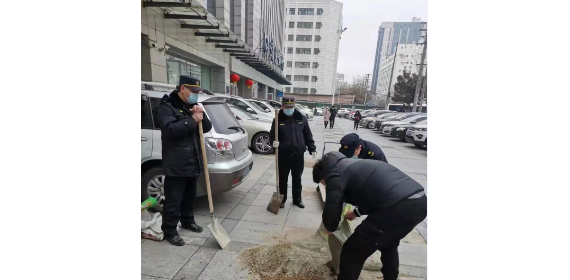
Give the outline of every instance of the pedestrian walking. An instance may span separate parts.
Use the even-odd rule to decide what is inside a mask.
[[[326,129],[330,119],[331,114],[329,110],[327,109],[329,108],[325,108],[325,110],[323,112],[324,119],[324,123],[325,129]]]
[[[270,134],[270,140],[273,144],[274,148],[278,149],[279,155],[278,159],[279,173],[279,191],[284,197],[280,207],[283,208],[287,199],[288,178],[290,171],[292,176],[292,191],[293,203],[299,207],[304,208],[301,195],[302,189],[301,178],[304,168],[304,153],[308,150],[311,155],[315,158],[317,154],[312,134],[306,118],[299,112],[295,108],[295,97],[283,97],[282,104],[282,108],[278,114],[278,128],[275,128],[275,119],[272,123]],[[275,139],[275,129],[279,129],[278,134],[279,139]]]
[[[325,229],[328,234],[336,230],[340,222],[343,209],[343,203],[348,203],[355,206],[354,210],[347,212],[343,217],[348,220],[353,220],[362,215],[368,215],[366,219],[358,226],[344,244],[341,252],[339,274],[337,280],[357,280],[365,262],[377,249],[381,252],[382,272],[384,280],[397,280],[399,272],[399,264],[398,247],[402,239],[413,230],[415,226],[425,219],[427,215],[427,199],[422,186],[397,168],[387,163],[374,160],[348,158],[338,152],[329,152],[313,166],[313,180],[326,186],[326,200],[322,216]]]
[[[316,116],[317,116],[317,108],[315,107],[313,111],[313,115]]]
[[[369,159],[376,160],[388,163],[388,162],[381,148],[377,145],[369,141],[362,140],[356,133],[351,133],[346,135],[342,138],[340,142],[341,146],[339,151],[347,157],[352,158]]]
[[[362,118],[362,116],[358,110],[357,110],[354,116],[354,129],[358,130],[359,123]]]
[[[190,76],[182,75],[179,80],[179,84],[173,92],[163,97],[157,113],[158,121],[161,129],[162,151],[162,163],[165,174],[164,189],[165,199],[163,207],[162,229],[164,233],[164,239],[174,245],[181,246],[185,244],[184,240],[179,236],[176,228],[180,221],[182,228],[201,233],[204,229],[195,222],[193,210],[196,198],[197,181],[203,169],[199,135],[198,123],[202,122],[204,133],[209,132],[213,126],[198,104],[198,96],[201,91],[200,80]]]
[[[337,111],[335,107],[333,107],[335,106],[331,107],[330,114],[331,112],[330,119],[330,127],[331,129],[334,128],[335,120],[337,113]]]

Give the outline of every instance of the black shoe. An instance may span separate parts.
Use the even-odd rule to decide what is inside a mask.
[[[304,204],[301,202],[297,202],[299,203],[292,203],[298,206],[300,208],[305,208]]]
[[[318,192],[320,192],[320,187],[318,185],[316,188],[317,193]]]
[[[181,246],[185,245],[185,241],[178,235],[177,235],[173,237],[164,237],[164,240],[166,240],[173,245],[177,246]]]
[[[184,225],[182,225],[182,228],[191,230],[191,231],[199,233],[203,232],[203,228],[195,223],[193,223],[188,226]]]
[[[280,204],[280,208],[284,208],[285,206],[285,202],[283,202]]]

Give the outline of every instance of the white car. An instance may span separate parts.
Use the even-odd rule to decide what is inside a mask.
[[[415,123],[422,121],[426,119],[427,119],[427,115],[416,115],[409,118],[407,118],[401,121],[389,121],[382,124],[382,128],[381,133],[382,133],[390,135],[392,128],[395,126],[406,124]]]
[[[272,121],[275,117],[274,113],[269,113],[264,109],[263,109],[256,104],[246,99],[239,97],[232,96],[227,100],[228,105],[233,105],[237,107],[243,111],[247,112],[261,120]]]
[[[297,110],[298,111],[308,119],[312,118],[314,117],[313,110],[305,106],[298,104],[295,105],[295,106]]]
[[[406,141],[413,144],[418,147],[426,147],[427,149],[427,124],[422,124],[424,125],[415,125],[408,129],[406,133]]]
[[[269,134],[272,125],[271,121],[266,121],[258,119],[254,116],[250,114],[245,112],[237,107],[233,105],[228,105],[231,111],[235,114],[236,118],[242,127],[247,131],[248,135],[248,146],[253,149],[256,153],[261,154],[272,154],[274,151],[272,145],[270,145]]]
[[[266,114],[267,113],[275,114],[274,113],[275,108],[269,104],[265,103],[264,101],[253,99],[245,99],[248,101],[253,103],[257,105],[264,110],[265,110]]]

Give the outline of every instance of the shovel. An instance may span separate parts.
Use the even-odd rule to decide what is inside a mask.
[[[209,229],[221,247],[222,249],[230,243],[230,238],[228,234],[225,230],[220,224],[217,219],[214,215],[214,211],[211,193],[210,183],[208,170],[207,157],[205,147],[205,142],[204,138],[202,122],[198,122],[199,129],[203,163],[207,190],[210,214],[212,221],[208,226]]]
[[[268,211],[276,215],[277,215],[280,208],[280,205],[284,197],[284,195],[280,194],[279,191],[279,178],[278,155],[278,148],[275,148],[275,155],[276,177],[276,192],[274,192],[268,206],[267,207],[267,211]],[[278,129],[279,131],[278,122],[278,115],[279,111],[275,109],[275,125],[274,123],[275,129],[274,128],[275,134],[275,138],[278,142]]]

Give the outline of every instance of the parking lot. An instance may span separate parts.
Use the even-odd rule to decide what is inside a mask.
[[[324,204],[312,181],[312,168],[306,166],[302,178],[303,189],[302,196],[306,209],[291,206],[292,199],[287,200],[285,208],[280,210],[277,216],[265,210],[276,187],[274,156],[256,156],[253,168],[247,180],[231,191],[214,195],[215,214],[232,239],[229,245],[222,251],[206,227],[210,222],[207,198],[203,197],[198,199],[195,212],[197,223],[204,227],[204,233],[195,233],[184,229],[180,230],[180,234],[188,244],[182,247],[173,246],[168,243],[141,239],[141,267],[142,279],[244,279],[248,276],[232,265],[240,250],[262,244],[274,244],[284,240],[294,241],[314,236],[321,222],[321,216]],[[371,130],[360,128],[357,132],[361,138],[374,142],[382,148],[390,164],[396,166],[424,186],[427,194],[427,151],[410,144],[379,135]],[[427,217],[399,246],[401,279],[421,279],[427,276]],[[315,117],[309,121],[320,158],[325,142],[338,142],[345,134],[353,132],[353,122],[345,119],[336,119],[335,129],[324,129],[322,117]],[[372,279],[380,273],[364,272],[360,279]],[[339,144],[326,144],[326,152],[339,149]],[[310,161],[311,157],[306,153],[306,160]],[[291,178],[289,178],[289,189],[291,186]],[[291,198],[291,189],[287,194]]]

